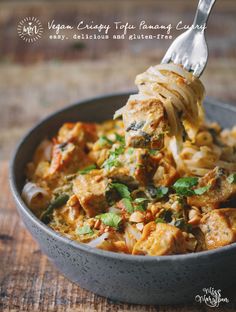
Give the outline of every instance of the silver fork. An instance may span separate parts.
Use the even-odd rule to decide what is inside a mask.
[[[207,63],[208,55],[208,49],[207,44],[205,38],[205,31],[208,18],[210,14],[212,8],[216,0],[199,0],[198,6],[194,20],[193,25],[186,31],[182,34],[176,38],[167,51],[163,59],[162,58],[162,63],[166,63],[173,62],[177,64],[182,64],[185,69],[192,72],[195,76],[200,77]]]

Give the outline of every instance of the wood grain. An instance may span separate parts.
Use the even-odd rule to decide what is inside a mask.
[[[83,312],[91,311],[102,312],[140,311],[159,312],[183,312],[212,311],[212,308],[208,308],[203,304],[172,306],[153,306],[131,305],[113,302],[82,289],[61,275],[40,251],[38,245],[33,240],[24,227],[17,213],[8,185],[8,166],[7,162],[0,162],[0,188],[1,192],[0,211],[0,311],[5,312],[11,311],[12,312],[70,312],[74,311]],[[227,295],[231,302],[226,306],[221,305],[221,310],[230,311],[234,311],[236,301],[235,288]]]
[[[93,20],[98,23],[112,23],[117,20],[133,23],[144,19],[151,24],[164,24],[171,23],[175,25],[181,19],[185,25],[191,23],[196,6],[198,1],[174,0],[116,0],[44,1],[0,1],[0,112],[0,160],[6,160],[22,134],[39,120],[48,114],[71,103],[87,98],[107,93],[120,92],[134,89],[134,79],[137,74],[144,71],[147,67],[159,63],[171,41],[161,40],[132,41],[126,40],[121,41],[111,40],[104,41],[94,40],[80,42],[76,46],[72,41],[55,43],[47,38],[47,22],[54,19],[56,23],[70,24],[82,19],[89,21]],[[210,17],[207,33],[209,48],[209,63],[202,77],[208,95],[224,101],[236,102],[235,82],[236,78],[236,47],[235,40],[236,18],[236,4],[234,0],[217,1],[214,10],[214,15]],[[34,44],[27,44],[18,37],[16,30],[17,25],[22,18],[34,15],[44,24],[44,37]],[[180,33],[173,31],[173,39]]]
[[[138,41],[108,42],[95,41],[63,44],[53,43],[46,39],[33,45],[25,45],[16,34],[16,26],[20,19],[29,16],[36,16],[44,23],[55,18],[57,22],[66,23],[85,17],[90,20],[112,22],[116,19],[134,22],[144,18],[153,23],[178,22],[181,18],[184,23],[191,23],[197,1],[175,0],[130,0],[110,1],[106,0],[54,1],[38,1],[0,1],[0,161],[0,300],[0,312],[7,312],[54,312],[91,311],[106,312],[134,311],[165,312],[214,311],[204,305],[182,306],[139,306],[112,302],[82,289],[62,276],[50,263],[25,229],[17,214],[8,184],[8,166],[6,161],[21,136],[40,119],[54,111],[76,101],[106,93],[127,91],[134,88],[134,78],[136,74],[143,71],[149,66],[159,62],[170,42],[147,41],[144,45]],[[236,18],[235,20],[236,8],[235,0],[218,1],[214,9],[214,16],[210,20],[208,31],[208,39],[210,54],[209,64],[202,78],[207,90],[207,94],[223,101],[236,102],[235,82],[236,78],[236,49],[235,40]],[[219,311],[235,311],[236,290],[232,289],[227,296],[230,300],[230,304],[220,307]]]

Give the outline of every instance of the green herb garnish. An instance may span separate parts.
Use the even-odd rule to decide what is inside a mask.
[[[176,181],[173,186],[175,187],[173,188],[190,188],[197,185],[198,183],[198,178],[194,177],[183,177],[185,178],[181,178]]]
[[[124,136],[122,136],[117,133],[115,133],[115,137],[116,141],[118,141],[122,144],[124,145],[125,144],[125,140]]]
[[[202,195],[210,189],[210,186],[208,185],[198,188],[194,189],[192,188],[197,185],[199,180],[197,177],[184,177],[186,178],[181,178],[176,181],[173,186],[177,194],[184,196]]]
[[[113,167],[119,167],[121,164],[121,162],[117,159],[119,155],[120,155],[124,152],[124,148],[125,147],[121,146],[117,148],[113,151],[110,151],[110,153],[108,159],[106,159],[102,166],[104,168],[107,170],[111,169]]]
[[[198,178],[194,177],[184,177],[186,178],[181,178],[176,181],[173,186],[177,194],[185,196],[190,196],[194,195],[194,190],[193,192],[192,187],[196,186],[198,183]]]
[[[114,213],[109,212],[107,213],[106,213],[96,216],[96,218],[100,219],[104,224],[117,229],[118,228],[120,223],[122,220],[122,218],[118,215]]]
[[[174,226],[175,226],[180,229],[184,231],[191,231],[192,228],[190,224],[186,223],[185,219],[183,218],[181,218],[174,221]]]
[[[100,146],[113,145],[113,142],[105,136],[103,135],[102,135],[97,142]]]
[[[147,209],[146,208],[144,204],[137,204],[139,205],[135,205],[134,209],[135,211],[139,211],[143,212]]]
[[[204,186],[193,190],[195,195],[202,195],[210,189],[210,186],[208,185],[206,186]]]
[[[175,188],[176,193],[179,195],[185,196],[189,197],[187,196],[192,196],[194,195],[194,191],[192,189],[184,188]]]
[[[156,190],[156,196],[158,199],[162,199],[165,195],[167,195],[169,190],[168,187],[157,187]]]
[[[157,150],[151,149],[149,150],[149,154],[153,156],[156,155]]]
[[[88,173],[94,169],[96,169],[97,168],[95,164],[94,164],[92,165],[91,165],[83,169],[78,171],[79,174],[83,175]]]
[[[167,195],[169,190],[168,187],[162,187],[164,186],[158,187],[153,186],[155,185],[149,185],[147,188],[148,194],[149,194],[151,198],[156,199],[161,199],[166,195]]]
[[[136,198],[134,201],[135,207],[134,205],[134,210],[145,211],[146,209],[147,204],[148,200],[147,198],[143,198],[139,197],[141,198]]]
[[[131,199],[131,194],[128,188],[125,184],[117,183],[111,183],[110,186],[116,190],[119,194],[121,197],[122,198],[126,198]]]
[[[149,200],[146,198],[137,198],[133,201],[138,204],[141,203],[143,203]]]
[[[186,224],[184,219],[182,218],[180,219],[175,220],[174,225],[175,226],[181,229],[183,229],[185,225]]]
[[[60,194],[55,200],[51,202],[46,210],[41,214],[40,219],[40,220],[46,224],[50,222],[54,209],[59,208],[64,205],[68,201],[69,197],[69,195],[65,194]]]
[[[165,223],[165,220],[162,218],[159,217],[155,219],[155,222],[158,223]]]
[[[131,155],[134,153],[134,148],[128,148],[127,152],[130,156]]]
[[[117,167],[121,166],[121,162],[112,156],[111,156],[103,163],[102,167],[103,167],[107,170],[111,169],[113,167]]]
[[[94,232],[87,223],[86,225],[85,225],[81,227],[77,228],[76,233],[76,234],[80,235],[91,234],[91,236]]]
[[[227,181],[231,184],[236,183],[236,173],[234,173],[230,174],[227,178]]]
[[[128,198],[123,198],[122,201],[123,205],[124,205],[127,212],[131,214],[132,213],[134,212],[134,208],[130,199]]]

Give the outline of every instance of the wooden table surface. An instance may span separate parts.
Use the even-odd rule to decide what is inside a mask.
[[[136,74],[143,71],[149,66],[159,62],[169,42],[152,42],[148,41],[144,44],[138,41],[131,42],[125,41],[119,43],[109,41],[105,43],[93,41],[75,45],[71,42],[65,45],[42,40],[40,44],[26,46],[17,36],[15,29],[18,22],[22,17],[35,15],[44,23],[53,18],[61,22],[68,23],[72,20],[86,16],[97,21],[101,20],[111,22],[115,19],[134,21],[143,18],[151,22],[166,23],[166,18],[173,24],[182,19],[184,23],[190,23],[198,1],[174,0],[138,0],[108,1],[104,0],[56,1],[39,1],[0,1],[0,146],[0,311],[32,312],[49,311],[62,312],[79,311],[164,311],[168,312],[213,311],[205,305],[161,307],[163,306],[138,306],[112,302],[82,289],[62,276],[50,263],[25,229],[17,214],[8,184],[8,159],[20,137],[41,118],[54,111],[78,100],[107,93],[126,91],[133,89],[133,82]],[[236,79],[236,18],[236,5],[235,0],[218,1],[209,25],[208,38],[210,53],[209,63],[202,78],[208,95],[227,102],[236,103],[235,83]],[[230,297],[231,303],[219,309],[234,312],[233,301],[236,291],[232,289]]]

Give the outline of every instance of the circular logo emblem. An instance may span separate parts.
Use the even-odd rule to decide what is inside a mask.
[[[17,31],[20,38],[29,43],[35,42],[37,40],[41,38],[43,32],[43,28],[41,23],[37,18],[33,17],[27,17],[22,20],[19,23],[17,27]]]

